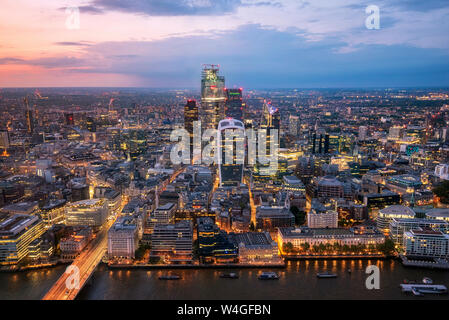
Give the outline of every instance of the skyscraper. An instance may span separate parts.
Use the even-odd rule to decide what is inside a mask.
[[[224,187],[237,186],[242,183],[243,175],[243,165],[245,156],[244,139],[244,126],[242,121],[231,119],[226,119],[219,122],[218,128],[220,139],[218,145],[218,151],[221,156],[221,161],[219,168],[220,186]],[[232,163],[228,163],[226,155],[228,151],[231,156],[230,150],[226,147],[231,145],[229,142],[232,142]],[[228,130],[231,133],[236,133],[226,144],[226,134]]]
[[[26,115],[27,131],[30,135],[31,134],[34,132],[34,122],[33,111],[28,109],[26,111]]]
[[[226,95],[226,99],[225,116],[231,118],[244,122],[244,115],[242,95],[242,88],[238,88],[240,89],[225,89]]]
[[[190,138],[190,154],[192,157],[193,153],[193,125],[194,121],[198,121],[199,119],[199,115],[198,108],[196,104],[196,100],[190,99],[189,99],[184,107],[184,128],[189,132]]]
[[[261,123],[261,129],[267,129],[267,150],[269,150],[270,141],[272,140],[272,134],[271,130],[275,129],[278,130],[278,139],[274,142],[279,149],[280,131],[280,123],[281,121],[279,108],[273,106],[270,101],[265,101],[264,104],[263,117]]]
[[[299,118],[298,116],[290,115],[289,118],[289,134],[295,137],[298,135],[299,131]]]
[[[218,124],[225,116],[225,102],[226,98],[225,91],[225,81],[224,77],[219,75],[219,65],[207,64],[203,66],[201,84],[201,109],[200,116],[202,124],[202,128],[206,129],[210,128],[217,129]]]
[[[26,109],[25,114],[26,118],[27,130],[28,134],[30,134],[34,133],[34,122],[33,111],[29,106],[29,102],[27,97],[25,97],[23,101],[24,101],[25,107]]]

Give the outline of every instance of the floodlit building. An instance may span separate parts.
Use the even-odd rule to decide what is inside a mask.
[[[219,121],[225,117],[225,103],[226,99],[225,88],[225,78],[219,75],[219,65],[209,64],[203,65],[201,84],[201,103],[200,116],[202,129],[212,128],[210,129],[217,129]]]
[[[405,233],[413,229],[417,229],[421,228],[432,229],[438,231],[440,231],[445,234],[449,234],[449,222],[443,220],[431,219],[405,218],[394,218],[390,223],[390,236],[397,246],[403,246],[403,237]]]
[[[290,211],[290,210],[284,207],[274,206],[259,206],[256,210],[256,228],[261,229],[267,231],[274,231],[280,227],[290,227],[294,226],[295,219],[293,214]]]
[[[41,236],[45,231],[45,227],[43,221],[37,216],[33,215],[19,214],[7,215],[3,214],[0,218],[0,265],[9,265],[16,264],[23,260],[29,253],[29,246],[33,241]]]
[[[338,226],[338,213],[335,211],[330,210],[328,211],[322,212],[318,212],[315,210],[311,210],[307,215],[307,224],[309,228],[337,228]]]
[[[403,241],[404,253],[408,257],[418,257],[441,258],[449,258],[449,235],[444,234],[440,231],[429,229],[421,228],[419,229],[413,229],[405,233]]]
[[[88,226],[97,228],[103,225],[106,220],[108,216],[108,203],[106,199],[92,199],[88,200],[83,200],[76,202],[68,204],[65,209],[66,223],[69,226]]]
[[[139,241],[136,221],[130,216],[125,217],[120,217],[108,231],[108,254],[109,258],[135,258],[135,252],[138,247],[138,241]]]
[[[380,210],[377,217],[377,229],[385,234],[389,233],[390,224],[394,219],[405,218],[415,218],[415,212],[410,208],[405,206],[399,205],[393,205]]]
[[[151,256],[157,256],[164,257],[167,262],[174,263],[190,263],[192,260],[192,253],[193,231],[191,222],[186,220],[173,224],[157,224],[155,227],[151,236]]]
[[[314,229],[306,228],[278,228],[278,243],[280,246],[288,243],[292,244],[294,248],[301,249],[301,245],[307,243],[311,246],[323,244],[332,244],[337,243],[341,245],[348,245],[348,246],[361,244],[366,245],[377,245],[385,242],[385,236],[378,232],[363,233],[359,234],[347,229],[335,228]]]
[[[272,240],[269,232],[248,232],[244,233],[235,233],[229,234],[232,240],[238,248],[239,263],[279,263],[279,250],[276,242]]]
[[[245,156],[245,146],[244,144],[245,134],[243,122],[235,119],[226,119],[219,122],[218,129],[221,143],[218,144],[218,152],[221,156],[221,160],[219,168],[220,187],[233,187],[238,186],[242,183],[243,175],[243,167]]]
[[[62,238],[60,241],[61,258],[65,261],[70,261],[74,260],[87,245],[92,238],[92,229],[88,227],[89,228],[84,228],[77,230],[73,233],[67,237]]]

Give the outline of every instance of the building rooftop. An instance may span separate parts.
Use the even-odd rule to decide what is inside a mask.
[[[407,215],[411,217],[413,217],[415,216],[415,212],[410,208],[402,205],[394,205],[387,207],[380,210],[379,213],[390,215]]]

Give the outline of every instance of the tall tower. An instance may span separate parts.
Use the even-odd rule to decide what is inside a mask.
[[[243,122],[230,118],[219,121],[218,129],[219,139],[217,140],[218,146],[218,152],[221,156],[221,161],[219,165],[219,170],[220,186],[225,187],[231,187],[238,186],[242,183],[245,154],[245,149],[244,145],[245,139],[245,131]],[[229,141],[232,142],[232,163],[227,163],[226,159],[227,145],[230,145]],[[226,145],[226,131],[232,131],[229,133],[237,133],[228,141]],[[229,155],[231,155],[230,151],[228,148]]]
[[[190,140],[190,155],[193,161],[193,125],[194,121],[198,121],[199,119],[199,113],[198,108],[196,104],[196,100],[190,99],[189,99],[184,107],[184,128],[189,132]]]
[[[271,144],[273,143],[275,147],[275,150],[278,150],[280,145],[280,121],[281,121],[279,108],[273,106],[270,101],[264,101],[262,118],[261,121],[260,129],[266,129],[266,154],[269,155],[273,153],[271,149]],[[259,163],[255,166],[260,169],[269,167],[269,165],[259,164]],[[278,131],[277,137],[276,141],[273,131],[274,129]],[[274,176],[271,173],[270,176]]]
[[[28,134],[33,134],[34,132],[34,122],[33,111],[29,106],[29,102],[27,97],[24,98],[24,102],[26,109],[26,114],[25,112],[26,118],[27,130]]]
[[[224,77],[219,75],[219,65],[209,64],[203,65],[201,84],[201,109],[200,116],[203,130],[208,128],[217,129],[219,121],[225,117],[225,102],[226,98],[225,93],[225,81]]]
[[[244,122],[244,111],[243,109],[242,88],[238,88],[240,89],[225,89],[226,95],[226,99],[225,116],[231,118]]]

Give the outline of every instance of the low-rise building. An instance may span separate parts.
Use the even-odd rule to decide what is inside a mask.
[[[174,263],[190,263],[192,260],[193,230],[191,222],[186,220],[173,224],[156,224],[151,237],[151,255],[154,256],[164,257],[167,262]]]
[[[108,204],[106,199],[92,199],[88,200],[83,200],[76,202],[68,204],[65,209],[66,223],[69,226],[87,226],[97,228],[101,226],[106,222],[108,215]]]
[[[86,227],[75,231],[68,236],[61,239],[59,244],[61,253],[61,259],[64,261],[70,261],[74,260],[87,245],[92,238],[92,228]]]
[[[376,232],[356,233],[348,229],[336,228],[313,229],[307,228],[278,228],[278,243],[280,246],[288,243],[291,243],[295,249],[301,249],[301,245],[308,243],[309,246],[324,244],[332,244],[337,243],[342,246],[347,245],[347,246],[356,245],[376,245],[385,242],[385,237],[382,233]]]
[[[239,262],[248,264],[255,263],[278,263],[280,262],[278,246],[276,242],[272,240],[269,232],[247,232],[245,233],[231,233],[230,237],[234,243],[238,248],[238,252]]]
[[[315,210],[311,210],[307,215],[307,224],[309,228],[337,228],[338,226],[338,214],[336,211],[330,210],[323,212],[319,212]]]
[[[379,211],[377,218],[377,227],[379,231],[385,234],[389,234],[390,223],[391,223],[393,219],[406,218],[415,218],[415,212],[410,208],[405,206],[399,205],[394,205],[385,208]]]
[[[280,227],[290,227],[294,226],[295,221],[295,217],[288,209],[284,207],[274,206],[259,206],[256,210],[256,228],[261,229],[267,231],[274,231]]]
[[[113,226],[109,229],[108,234],[108,254],[109,258],[124,258],[129,259],[135,257],[135,252],[138,247],[138,240],[139,242],[137,222],[130,216],[125,216],[117,219]]]
[[[432,229],[422,228],[417,229],[413,229],[407,232],[405,232],[403,241],[404,253],[407,257],[417,257],[440,258],[449,258],[449,235],[443,233]]]
[[[29,254],[29,246],[33,241],[41,236],[45,231],[45,227],[43,222],[37,215],[17,214],[10,215],[4,214],[2,219],[0,216],[0,265],[12,265],[20,262]]]

